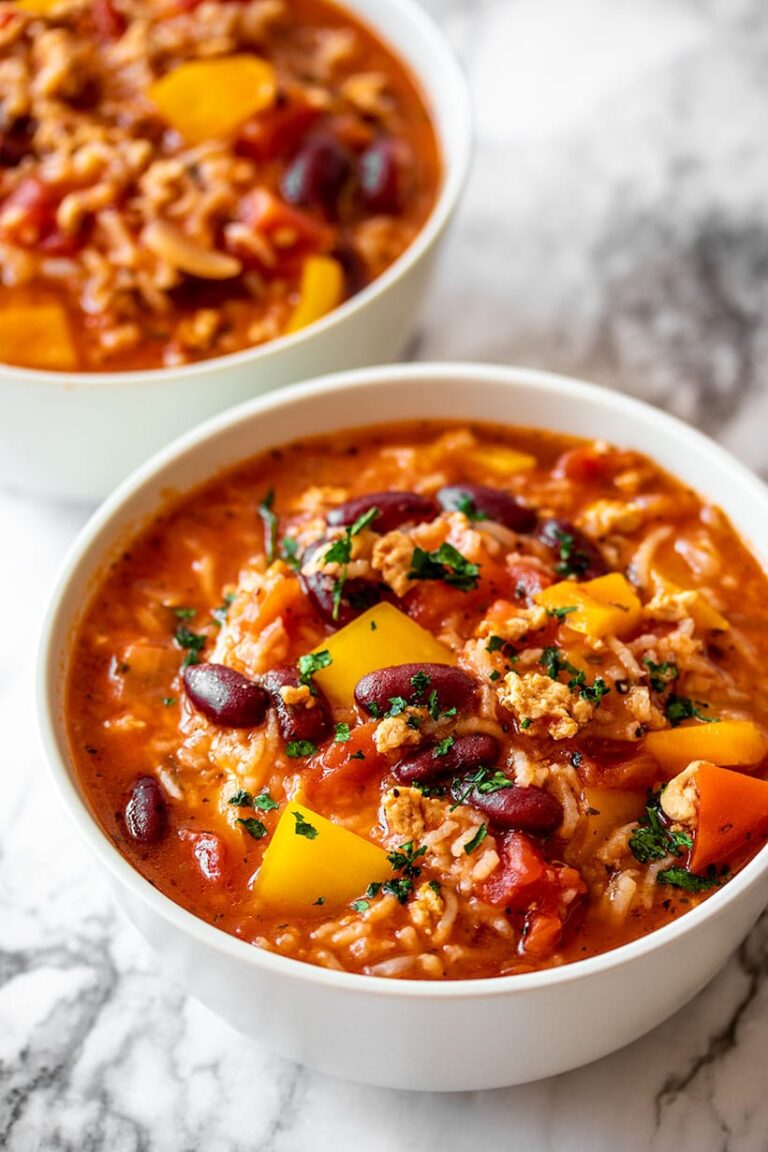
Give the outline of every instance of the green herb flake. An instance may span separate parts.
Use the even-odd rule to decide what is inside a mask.
[[[495,682],[501,678],[501,674],[498,670],[494,670],[489,674],[489,679],[491,682]]]
[[[206,636],[191,631],[182,624],[176,631],[174,635],[174,642],[178,647],[187,651],[187,654],[183,662],[182,667],[186,667],[199,663],[199,655],[206,643]]]
[[[590,558],[587,553],[576,548],[574,535],[556,527],[552,533],[555,539],[559,554],[559,559],[554,569],[558,574],[566,577],[583,575],[589,567]]]
[[[592,686],[586,685],[580,687],[579,692],[581,698],[598,707],[605,696],[610,693],[610,689],[601,677],[596,677]]]
[[[486,838],[488,833],[487,825],[483,822],[471,840],[464,844],[464,852],[468,855],[473,853],[483,842]]]
[[[296,824],[294,831],[297,836],[302,836],[310,840],[316,839],[319,834],[318,830],[310,823],[306,820],[300,812],[294,810],[292,814],[294,817]]]
[[[380,893],[382,886],[381,882],[371,882],[366,890],[365,895],[367,899],[372,899]]]
[[[177,697],[171,696],[167,696],[162,698],[162,703],[164,707],[169,707],[173,706],[178,702]]]
[[[287,756],[294,759],[311,756],[316,752],[316,747],[313,742],[306,740],[300,740],[298,741],[291,741],[286,744],[285,751]]]
[[[279,808],[278,802],[273,799],[266,788],[259,794],[253,798],[252,805],[254,808],[264,812],[272,811]]]
[[[439,798],[445,796],[445,787],[439,784],[433,785],[427,784],[421,781],[414,781],[414,786],[427,798]]]
[[[649,671],[649,681],[652,689],[660,693],[665,691],[671,682],[679,677],[679,668],[675,663],[669,662],[663,662],[657,663],[646,656],[643,661]]]
[[[253,796],[248,790],[239,789],[228,801],[228,803],[233,806],[240,807],[253,807]]]
[[[488,518],[485,513],[477,510],[473,501],[467,493],[462,493],[459,497],[456,503],[456,510],[464,514],[467,519],[471,521],[481,521]]]
[[[197,613],[196,609],[187,607],[173,607],[173,613],[176,618],[180,620],[190,620],[194,618]]]
[[[578,611],[578,606],[572,605],[574,606],[565,606],[548,609],[546,610],[547,616],[561,620],[562,620],[572,613]]]
[[[349,760],[365,760],[365,755],[362,750],[358,750],[358,751],[350,755]]]
[[[418,547],[414,548],[408,578],[420,580],[440,580],[465,592],[478,587],[480,567],[469,561],[452,545],[446,542],[436,550],[428,552]]]
[[[530,728],[532,723],[532,718],[527,717],[520,720],[519,726],[521,730],[526,730]]]
[[[486,646],[486,651],[492,653],[500,651],[504,648],[505,642],[499,635],[491,635],[488,639]]]
[[[263,523],[264,529],[265,551],[268,564],[273,564],[277,554],[277,539],[279,520],[273,509],[275,493],[271,487],[258,505],[258,511]]]
[[[235,599],[235,593],[227,593],[224,597],[221,605],[211,610],[210,614],[213,619],[219,626],[223,626],[226,622],[229,608]]]
[[[421,698],[431,682],[431,677],[423,671],[419,671],[410,678],[410,682],[414,690],[413,697],[415,699]]]
[[[640,822],[638,827],[631,835],[628,842],[630,850],[639,862],[644,863],[663,859],[669,855],[679,857],[693,847],[693,841],[686,832],[669,830],[662,822],[660,798],[662,789],[655,793],[649,793],[646,806],[646,813]]]
[[[405,904],[409,896],[413,891],[413,882],[410,878],[404,877],[400,877],[385,881],[380,890],[385,893],[394,895],[400,904]]]
[[[441,891],[440,883],[437,880],[433,879],[428,882],[428,887],[437,895],[439,895]]]
[[[325,649],[300,656],[298,662],[299,676],[299,680],[301,684],[313,689],[312,677],[319,671],[331,665],[333,660],[329,650]]]
[[[370,630],[372,631],[376,631],[377,629],[377,624],[375,620],[371,618],[370,623]]]
[[[369,901],[364,899],[359,899],[352,902],[350,906],[355,912],[362,913],[366,911],[369,907]]]
[[[402,714],[408,708],[408,702],[402,697],[394,697],[389,699],[389,710],[384,714],[386,719],[387,718],[395,717]]]
[[[359,517],[352,526],[346,527],[342,536],[333,542],[323,555],[323,563],[334,563],[340,565],[340,572],[333,585],[332,601],[333,605],[332,618],[337,621],[347,577],[347,568],[351,559],[353,538],[369,526],[374,519],[380,515],[380,510],[374,505]]]
[[[699,893],[720,885],[721,880],[715,873],[704,876],[694,873],[683,867],[673,867],[659,872],[656,878],[658,884],[667,885],[692,893]]]
[[[440,758],[445,757],[454,745],[456,741],[454,736],[450,735],[437,742],[432,751],[433,758]]]
[[[301,565],[298,553],[298,542],[294,537],[288,536],[284,536],[280,543],[280,558],[291,568],[295,571],[300,571]]]
[[[340,743],[344,743],[349,741],[351,737],[351,733],[349,724],[345,722],[340,722],[335,725],[335,730],[334,741]]]
[[[671,693],[665,705],[665,716],[674,728],[685,719],[695,719],[707,723],[717,723],[719,718],[704,715],[702,709],[706,709],[710,706],[705,703],[676,695]]]
[[[323,906],[325,903],[325,897],[320,896],[313,902],[313,906]]]
[[[259,819],[252,817],[246,818],[238,818],[236,822],[244,827],[248,834],[253,838],[257,840],[263,838],[267,833],[266,827]]]

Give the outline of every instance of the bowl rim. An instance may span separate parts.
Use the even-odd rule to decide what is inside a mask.
[[[708,456],[712,467],[763,503],[768,515],[768,486],[724,448],[685,422],[638,399],[571,377],[535,369],[464,362],[431,362],[356,369],[326,375],[254,398],[213,417],[173,441],[125,479],[92,516],[73,543],[60,569],[40,633],[36,674],[36,696],[38,727],[50,778],[78,832],[108,873],[158,916],[199,945],[280,977],[359,995],[436,1000],[521,995],[533,990],[566,986],[629,965],[695,931],[722,912],[768,873],[768,844],[735,877],[696,908],[640,938],[597,955],[536,972],[494,977],[434,981],[413,979],[402,980],[327,969],[258,948],[206,922],[154,887],[121,853],[98,824],[66,763],[66,734],[58,735],[56,688],[63,671],[60,651],[54,644],[63,619],[72,627],[72,614],[66,611],[66,601],[82,564],[93,574],[97,567],[100,537],[121,514],[125,503],[144,490],[153,491],[159,506],[170,484],[164,474],[192,451],[200,451],[208,440],[275,409],[301,405],[306,398],[382,387],[399,380],[421,384],[449,380],[470,385],[497,384],[534,388],[556,398],[574,398],[619,414],[629,420],[640,415],[680,443]],[[180,494],[206,482],[201,475],[193,485],[175,490]]]
[[[424,70],[405,62],[427,107],[437,137],[442,168],[436,198],[429,214],[412,241],[392,264],[361,290],[316,321],[299,330],[238,351],[186,364],[146,369],[85,371],[37,369],[0,362],[0,381],[83,389],[127,386],[148,386],[202,378],[226,369],[253,365],[329,332],[360,311],[397,284],[422,258],[439,238],[455,211],[468,179],[472,152],[472,103],[467,79],[453,47],[432,16],[414,0],[387,0],[387,8],[395,11],[397,20],[415,29],[439,64],[441,94],[432,101]],[[401,53],[380,29],[373,13],[358,11],[357,0],[333,0],[334,6],[349,11],[363,24],[371,27],[387,48],[400,59]],[[440,127],[440,111],[450,112],[450,127],[447,132]]]

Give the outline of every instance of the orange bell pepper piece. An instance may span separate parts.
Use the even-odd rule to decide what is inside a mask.
[[[745,767],[759,763],[768,753],[768,739],[752,720],[723,720],[716,723],[687,725],[648,733],[644,740],[644,748],[665,769],[678,772],[695,760],[705,760],[720,765],[732,767]]]
[[[186,61],[149,86],[147,95],[164,119],[190,144],[198,144],[214,138],[230,136],[251,116],[274,105],[277,93],[277,81],[274,67],[267,61],[257,56],[246,53],[224,57]]]
[[[756,778],[703,761],[698,768],[696,778],[699,801],[697,826],[690,866],[694,872],[700,872],[712,864],[722,862],[740,849],[746,848],[758,837],[768,832],[768,781]]]
[[[344,294],[344,272],[339,262],[330,257],[322,256],[310,256],[305,260],[302,270],[299,299],[285,329],[286,333],[294,333],[320,319],[340,304]]]

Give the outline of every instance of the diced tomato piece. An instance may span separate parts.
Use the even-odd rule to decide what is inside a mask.
[[[482,899],[496,906],[503,906],[517,910],[525,910],[534,901],[542,896],[546,884],[547,864],[540,850],[525,833],[512,832],[499,840],[501,863],[484,884],[481,893]]]
[[[522,948],[525,954],[541,959],[548,958],[557,947],[562,936],[563,924],[559,916],[553,913],[535,911],[527,917],[522,943]]]
[[[35,177],[25,177],[5,199],[0,209],[0,234],[15,243],[28,246],[41,245],[51,252],[60,250],[56,245],[63,245],[65,250],[74,242],[72,238],[63,236],[56,226],[56,210],[64,194],[64,190],[47,185]]]
[[[330,802],[333,793],[343,797],[359,789],[374,776],[380,777],[387,768],[387,759],[378,752],[373,741],[373,733],[376,727],[376,720],[351,727],[349,741],[334,740],[311,760],[308,767],[302,774],[306,795],[314,797],[322,796],[324,800]]]
[[[192,852],[200,872],[206,881],[223,886],[229,883],[231,876],[230,864],[226,847],[221,838],[215,833],[206,831],[200,832],[194,832],[190,830],[181,830],[178,834],[181,839],[190,844]]]
[[[123,15],[114,6],[111,0],[92,0],[92,18],[98,35],[107,40],[114,40],[122,36],[126,28],[126,21]]]
[[[598,450],[592,445],[570,449],[560,456],[553,471],[556,476],[568,479],[580,484],[597,485],[603,483],[613,475],[616,462],[616,453],[611,450],[606,451]]]
[[[241,219],[250,227],[268,237],[274,237],[275,233],[280,232],[286,249],[300,248],[318,250],[328,250],[333,242],[333,230],[314,219],[306,213],[290,206],[265,188],[256,188],[241,201],[239,212]],[[292,242],[286,242],[292,233],[295,237]]]
[[[507,561],[507,578],[512,587],[512,594],[518,605],[530,603],[535,595],[552,584],[556,578],[554,574],[547,571],[540,562],[533,558],[515,556]]]
[[[262,162],[291,155],[297,148],[320,114],[319,109],[305,103],[289,103],[275,106],[246,122],[241,129],[236,142],[236,150],[240,154]]]

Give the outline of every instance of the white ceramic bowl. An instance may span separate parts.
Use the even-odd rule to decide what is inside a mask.
[[[596,1059],[633,1040],[665,1019],[707,983],[752,926],[768,898],[768,848],[702,905],[667,927],[611,952],[550,971],[492,979],[438,982],[391,980],[325,970],[259,950],[199,920],[156,890],[119,853],[91,816],[73,773],[62,716],[62,697],[70,640],[90,588],[133,528],[155,514],[168,490],[184,493],[219,471],[270,447],[303,436],[400,419],[439,417],[526,425],[604,439],[642,450],[724,509],[764,562],[768,557],[768,491],[751,473],[708,439],[667,415],[623,396],[567,379],[531,371],[483,366],[420,365],[372,369],[333,376],[253,401],[214,419],[170,446],[123,484],[91,520],[65,565],[44,630],[39,669],[39,707],[46,753],[63,802],[115,888],[122,907],[157,950],[160,966],[233,1026],[291,1058],[346,1078],[397,1088],[448,1090],[488,1088],[544,1077]]]
[[[445,38],[414,0],[342,0],[342,6],[362,18],[410,67],[425,98],[437,132],[444,174],[433,212],[410,247],[381,277],[320,321],[302,331],[235,354],[180,367],[136,372],[64,373],[0,366],[0,486],[61,499],[94,501],[106,495],[127,473],[176,435],[229,406],[282,385],[322,373],[397,359],[413,332],[441,236],[456,207],[466,176],[470,153],[470,101],[463,76]]]

